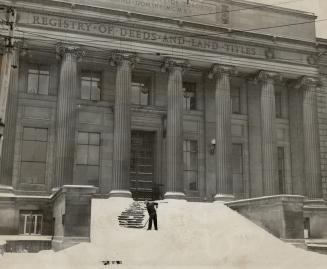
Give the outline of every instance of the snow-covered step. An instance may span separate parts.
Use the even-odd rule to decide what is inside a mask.
[[[130,228],[142,228],[144,227],[143,223],[145,215],[144,213],[145,209],[144,203],[142,201],[141,203],[137,202],[134,202],[118,216],[119,225],[123,227]]]

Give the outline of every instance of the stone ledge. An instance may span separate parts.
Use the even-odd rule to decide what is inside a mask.
[[[57,199],[59,196],[65,193],[70,194],[78,193],[84,195],[92,195],[96,194],[99,188],[91,185],[63,185],[63,186],[57,189],[53,189],[53,193],[51,196],[51,200]]]
[[[52,236],[33,235],[29,236],[23,235],[1,235],[0,238],[0,242],[3,241],[48,241],[52,239]]]
[[[257,197],[255,198],[243,199],[234,201],[226,202],[225,204],[230,207],[233,208],[233,207],[249,205],[254,204],[258,205],[259,204],[269,204],[272,202],[298,202],[302,203],[304,200],[304,196],[296,195],[276,195],[274,196]]]

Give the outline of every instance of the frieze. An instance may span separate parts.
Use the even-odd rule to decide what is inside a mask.
[[[20,13],[20,18],[17,25],[20,25],[49,28],[58,30],[85,33],[91,35],[96,35],[104,37],[153,43],[155,44],[185,48],[195,49],[204,51],[238,55],[249,57],[262,58],[262,59],[266,58],[265,52],[265,48],[248,45],[238,44],[210,38],[198,37],[194,34],[185,34],[185,35],[162,31],[147,30],[143,28],[130,27],[115,23],[102,23],[76,19],[72,19],[64,17],[38,14],[24,13]]]

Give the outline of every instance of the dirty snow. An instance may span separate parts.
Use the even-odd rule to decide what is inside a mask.
[[[109,199],[93,199],[92,204],[91,237],[92,243],[83,243],[56,253],[52,251],[43,251],[37,254],[6,254],[0,258],[0,268],[44,268],[48,269],[57,268],[122,268],[241,268],[288,268],[327,268],[327,256],[296,248],[279,240],[254,224],[220,203],[192,203],[180,200],[166,200],[158,206],[158,225],[159,231],[142,229],[130,229],[118,226],[117,216],[130,205],[133,201],[127,198],[111,198]],[[122,261],[123,265],[103,265],[102,261]]]

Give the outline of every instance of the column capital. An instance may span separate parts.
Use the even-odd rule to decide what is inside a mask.
[[[283,79],[281,74],[277,72],[262,70],[260,71],[259,71],[255,77],[254,81],[257,82],[255,83],[262,82],[275,83],[276,81],[280,81],[281,83],[282,79]]]
[[[319,79],[320,78],[305,76],[303,76],[295,82],[294,87],[297,89],[310,89],[310,88],[319,86],[321,82]]]
[[[189,61],[184,59],[169,58],[165,58],[163,63],[161,67],[161,71],[164,72],[169,72],[173,70],[174,69],[181,69],[181,72],[185,71],[185,70],[190,68],[190,66],[191,66]]]
[[[135,63],[136,65],[140,60],[140,59],[136,53],[129,52],[125,51],[114,51],[109,58],[109,62],[111,66],[119,66],[125,63],[126,63],[129,65],[133,68],[135,67]]]
[[[71,54],[77,58],[78,59],[83,58],[81,57],[85,56],[85,51],[78,46],[69,44],[62,43],[58,43],[56,46],[56,51],[57,55],[62,57],[66,54]]]
[[[209,72],[208,77],[209,79],[213,79],[216,76],[220,77],[224,74],[231,76],[232,75],[236,75],[237,73],[236,67],[235,66],[223,65],[217,64],[213,64]]]

